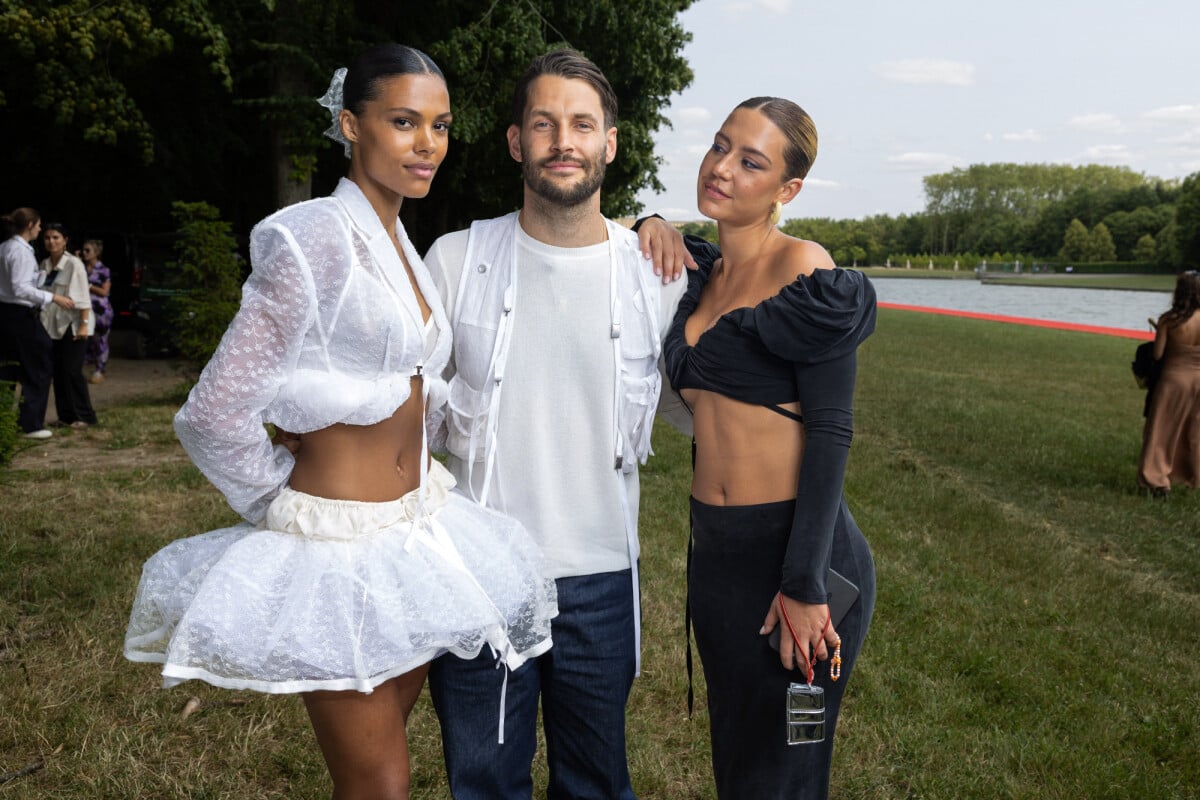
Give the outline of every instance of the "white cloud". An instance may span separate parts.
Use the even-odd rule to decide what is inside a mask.
[[[1025,131],[1006,133],[1001,136],[1003,140],[1011,142],[1039,142],[1043,140],[1042,135],[1032,129],[1026,129]]]
[[[839,190],[843,188],[840,182],[825,179],[815,178],[805,178],[803,182],[803,187],[808,188]]]
[[[655,208],[651,202],[642,213],[644,214],[653,213],[657,213],[669,221],[675,222],[698,221],[703,219],[696,208],[687,209],[675,207]]]
[[[1106,113],[1090,113],[1073,116],[1068,123],[1071,127],[1082,130],[1108,132],[1119,132],[1122,128],[1122,124],[1119,118],[1112,114]]]
[[[708,150],[710,146],[699,144],[677,144],[661,151],[659,155],[663,158],[665,168],[680,174],[692,172],[698,168],[701,159]]]
[[[681,108],[673,111],[674,122],[684,127],[696,126],[709,122],[712,118],[712,113],[705,107],[691,107]]]
[[[1141,155],[1129,150],[1127,145],[1120,144],[1094,145],[1086,148],[1080,160],[1089,162],[1127,163],[1140,159]]]
[[[882,62],[874,66],[875,73],[886,80],[901,83],[923,85],[966,86],[973,85],[975,69],[973,64],[948,60],[928,59],[908,59]]]
[[[724,9],[728,12],[739,13],[759,9],[763,9],[781,15],[791,10],[793,0],[741,0],[737,2],[729,2],[724,5]]]
[[[1158,139],[1160,143],[1187,147],[1200,145],[1200,127],[1195,127],[1181,133]]]
[[[916,171],[928,173],[945,171],[963,163],[962,159],[956,156],[939,153],[911,152],[887,157],[885,161],[886,165],[894,170],[907,171]]]
[[[1148,120],[1170,122],[1178,121],[1191,122],[1200,121],[1200,105],[1188,105],[1184,104],[1166,107],[1152,110],[1141,115]]]

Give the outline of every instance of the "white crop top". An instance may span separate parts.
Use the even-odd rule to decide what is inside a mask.
[[[398,220],[395,231],[432,315],[428,329],[396,248],[369,202],[355,183],[343,178],[332,196],[292,205],[262,220],[250,234],[252,272],[244,285],[241,306],[174,422],[177,436],[197,466],[226,497],[233,509],[253,523],[261,521],[271,500],[288,481],[295,460],[283,446],[272,446],[263,425],[269,422],[291,432],[306,433],[336,424],[371,425],[389,417],[410,397],[410,378],[419,371],[423,378],[428,416],[446,402],[446,387],[442,374],[450,353],[449,325],[431,278]]]

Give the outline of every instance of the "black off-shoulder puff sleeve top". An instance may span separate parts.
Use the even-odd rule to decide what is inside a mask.
[[[720,251],[714,244],[690,235],[684,240],[700,268],[688,273],[689,284],[667,334],[663,349],[667,373],[673,389],[704,389],[793,416],[779,405],[799,401],[805,432],[805,447],[796,494],[795,514],[783,569],[781,592],[798,601],[819,604],[829,601],[825,584],[835,523],[842,503],[843,478],[853,431],[852,407],[858,345],[875,330],[876,296],[871,282],[857,270],[817,269],[809,276],[800,275],[776,295],[753,307],[738,308],[725,314],[690,347],[685,340],[684,326],[696,307]]]

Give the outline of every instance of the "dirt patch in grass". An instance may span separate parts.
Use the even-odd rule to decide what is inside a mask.
[[[112,358],[108,363],[104,382],[89,385],[89,393],[94,407],[103,421],[102,410],[131,400],[161,395],[180,385],[185,379],[176,361],[164,359],[152,359],[136,360]],[[47,418],[49,422],[57,418],[52,392]]]
[[[66,470],[72,473],[143,468],[161,464],[187,462],[188,458],[181,446],[168,447],[161,445],[137,445],[127,448],[113,449],[105,444],[113,436],[101,430],[90,430],[86,432],[70,432],[25,448],[16,454],[11,463],[12,470]]]
[[[172,413],[174,401],[137,413],[123,407],[120,413],[113,413],[114,409],[165,397],[181,386],[185,379],[174,361],[159,359],[134,360],[113,358],[109,362],[104,381],[87,387],[100,424],[84,430],[56,427],[57,419],[52,391],[48,407],[47,424],[54,435],[47,440],[22,440],[10,465],[11,470],[64,470],[73,473],[152,467],[157,464],[186,462],[188,458],[166,426],[150,424],[146,416],[160,417]]]

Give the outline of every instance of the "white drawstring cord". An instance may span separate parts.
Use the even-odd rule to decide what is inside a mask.
[[[405,544],[405,549],[410,552],[418,541],[428,547],[466,575],[496,612],[504,639],[504,650],[498,650],[492,643],[488,645],[497,661],[496,668],[504,667],[500,700],[498,744],[504,744],[506,697],[509,671],[508,654],[513,645],[508,638],[508,623],[503,614],[462,559],[444,526],[434,518],[425,516],[425,504],[428,470],[427,466],[428,454],[427,431],[423,425],[418,508],[410,527],[410,534]],[[427,392],[423,391],[423,403],[427,402]],[[419,376],[421,368],[419,364],[414,376]]]
[[[498,651],[492,646],[492,652],[496,659],[496,669],[504,668],[504,672],[501,691],[499,713],[499,723],[498,744],[504,745],[505,740],[506,698],[507,687],[510,670],[508,666],[507,659]],[[511,643],[506,643],[506,649],[511,647]]]

